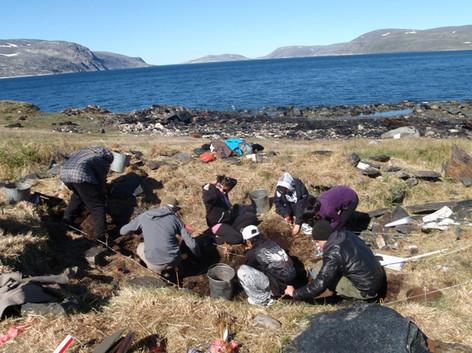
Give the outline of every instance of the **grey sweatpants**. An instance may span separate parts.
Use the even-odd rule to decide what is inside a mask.
[[[241,265],[237,272],[238,278],[244,290],[248,296],[248,301],[253,304],[264,305],[268,303],[271,298],[272,292],[271,294],[269,278],[265,274],[258,270],[252,267],[245,265]]]

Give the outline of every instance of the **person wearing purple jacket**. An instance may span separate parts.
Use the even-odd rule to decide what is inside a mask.
[[[324,219],[329,222],[333,230],[342,230],[353,214],[358,204],[358,196],[355,191],[345,186],[340,185],[325,192],[316,198],[314,197],[309,197],[306,202],[302,218],[312,225],[315,220],[320,219]]]

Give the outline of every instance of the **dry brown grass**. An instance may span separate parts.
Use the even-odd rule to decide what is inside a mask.
[[[240,181],[229,197],[233,203],[249,204],[248,194],[255,189],[268,189],[272,198],[277,179],[286,171],[303,180],[310,191],[314,192],[314,187],[344,184],[356,190],[360,197],[359,210],[366,211],[388,206],[388,196],[392,187],[403,188],[408,192],[403,205],[441,201],[470,199],[472,190],[447,181],[436,183],[420,182],[415,188],[407,187],[403,181],[392,175],[371,179],[361,175],[345,161],[353,151],[363,157],[385,154],[393,157],[391,163],[417,170],[431,170],[442,172],[442,164],[449,158],[452,144],[456,143],[467,151],[471,151],[472,142],[467,140],[440,140],[420,139],[379,141],[379,144],[369,144],[370,140],[334,141],[255,141],[265,146],[265,152],[272,150],[280,153],[269,162],[255,164],[243,158],[240,166],[218,160],[205,164],[196,159],[181,162],[168,157],[175,151],[190,152],[208,141],[202,139],[119,136],[115,135],[66,136],[39,132],[31,137],[15,131],[0,131],[1,147],[7,148],[9,142],[16,141],[19,145],[34,143],[41,152],[42,160],[45,165],[56,150],[70,154],[85,146],[104,145],[113,149],[125,151],[137,150],[142,152],[146,160],[164,161],[170,164],[153,171],[143,168],[147,176],[162,183],[163,188],[154,191],[160,199],[167,194],[174,194],[182,204],[181,218],[200,232],[206,229],[204,208],[201,199],[201,186],[221,174],[231,175]],[[167,339],[168,352],[182,352],[199,344],[213,342],[219,337],[219,331],[215,319],[222,311],[234,316],[239,330],[236,339],[246,345],[250,352],[280,352],[282,345],[297,335],[303,318],[321,311],[337,309],[333,306],[291,305],[283,300],[272,307],[255,307],[244,303],[202,298],[171,288],[152,290],[138,290],[123,286],[101,310],[64,317],[36,317],[34,324],[18,337],[0,348],[5,352],[39,352],[52,351],[68,333],[77,339],[68,352],[89,352],[108,335],[120,327],[138,331],[134,343],[151,335]],[[404,316],[410,316],[429,337],[434,339],[472,345],[472,310],[470,306],[472,287],[470,280],[472,248],[444,256],[433,256],[404,267],[400,273],[408,286],[426,286],[443,289],[443,298],[435,301],[414,303],[400,302],[391,306]],[[46,246],[46,234],[39,228],[41,211],[32,206],[4,206],[1,215],[3,233],[0,237],[1,272],[9,272],[12,262],[20,259],[25,248]],[[446,248],[450,251],[472,245],[472,229],[468,229],[458,242],[454,231],[415,234],[405,238],[403,242],[417,245],[420,254]],[[61,188],[59,178],[38,181],[32,190],[67,199],[69,195],[67,189]],[[267,314],[282,322],[282,328],[274,332],[254,327],[252,317],[259,312]],[[24,318],[10,318],[0,322],[0,333],[6,333],[10,326],[23,324]],[[394,256],[410,257],[407,248],[388,252]],[[34,171],[38,164],[29,168],[12,170],[20,175]],[[276,215],[273,207],[261,220],[266,220]],[[330,149],[331,154],[323,156],[311,152]],[[147,350],[134,346],[135,352],[147,352]],[[111,173],[109,181],[120,175]]]

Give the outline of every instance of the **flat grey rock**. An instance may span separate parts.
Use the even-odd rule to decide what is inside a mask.
[[[382,134],[381,137],[383,139],[392,138],[396,139],[408,137],[420,137],[419,131],[414,127],[412,126],[404,126],[406,127],[401,127],[387,132]]]
[[[89,248],[85,253],[85,258],[87,262],[91,265],[96,265],[100,262],[101,256],[106,250],[105,248],[96,246],[98,247]]]
[[[452,209],[457,206],[458,202],[456,201],[448,201],[450,202],[445,202],[431,203],[418,205],[406,206],[406,210],[411,213],[418,214],[423,214],[432,213],[440,209],[445,206],[447,206],[451,208]]]
[[[128,280],[126,283],[131,286],[135,288],[141,288],[139,287],[150,288],[162,288],[167,286],[165,282],[161,279],[155,277],[147,276],[141,276],[143,277],[139,277]]]
[[[281,327],[282,325],[279,321],[267,315],[260,313],[254,317],[254,322],[257,327],[260,327],[265,328],[271,330],[275,330]]]

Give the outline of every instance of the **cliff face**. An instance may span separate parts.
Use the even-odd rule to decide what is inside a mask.
[[[44,75],[78,72],[106,70],[152,66],[147,64],[141,58],[132,58],[117,54],[101,52],[94,53],[87,48],[75,43],[60,41],[52,41],[21,39],[14,39],[10,40],[0,40],[0,77],[10,77]]]

